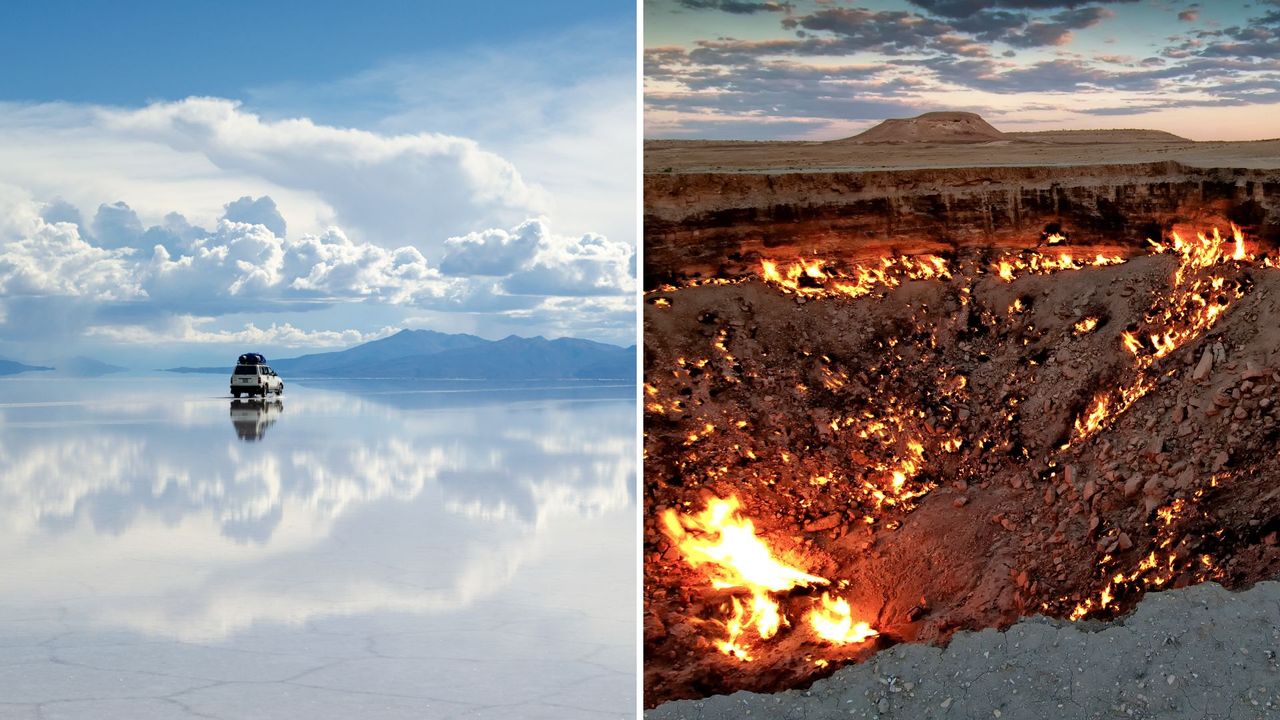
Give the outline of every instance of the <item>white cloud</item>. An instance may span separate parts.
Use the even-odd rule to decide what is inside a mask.
[[[105,128],[94,107],[61,103],[37,104],[0,102],[0,182],[22,187],[39,200],[59,199],[90,217],[99,206],[125,200],[146,225],[156,224],[176,208],[195,225],[213,226],[223,215],[228,200],[250,194],[254,196],[269,195],[290,219],[295,230],[317,232],[337,221],[334,211],[312,190],[287,188],[250,173],[221,169],[197,151],[179,150],[147,138]]]
[[[428,265],[426,258],[416,248],[407,246],[390,250],[376,245],[352,242],[340,229],[332,228],[323,234],[284,241],[284,268],[289,279],[287,287],[291,290],[327,297],[353,297],[370,298],[398,304],[418,302],[443,296],[448,286],[438,271]]]
[[[179,309],[193,303],[204,305],[217,298],[248,298],[264,296],[282,283],[284,258],[283,241],[263,226],[221,221],[213,235],[196,242],[191,254],[173,258],[162,248],[156,248],[149,266],[139,269],[151,298]]]
[[[441,261],[441,271],[453,275],[470,275],[503,276],[516,271],[532,258],[548,233],[546,224],[541,218],[524,222],[510,231],[494,228],[461,236],[448,238],[445,242],[445,254]]]
[[[273,200],[268,196],[256,198],[249,196],[244,196],[225,205],[225,212],[223,218],[230,221],[264,225],[275,235],[282,237],[287,236],[287,225]]]
[[[542,210],[562,233],[578,235],[594,231],[635,246],[637,161],[636,68],[634,54],[618,50],[633,46],[634,34],[621,27],[599,28],[577,26],[533,39],[495,44],[462,55],[441,53],[405,57],[329,83],[258,88],[250,93],[255,107],[303,108],[338,125],[357,123],[389,133],[415,132],[424,127],[470,137],[516,164],[525,180],[548,190],[555,204]],[[378,98],[385,115],[370,118],[370,98]],[[486,89],[478,102],[476,88]]]
[[[288,323],[275,324],[262,328],[248,322],[239,330],[205,329],[215,318],[184,315],[175,317],[158,327],[143,325],[122,325],[96,326],[88,328],[86,335],[117,343],[148,345],[164,343],[219,344],[250,346],[270,346],[292,348],[346,347],[393,335],[397,328],[386,327],[369,333],[351,329],[310,331],[298,328]]]
[[[328,343],[351,327],[367,333],[380,326],[406,323],[408,316],[432,316],[440,327],[486,335],[554,333],[625,341],[631,333],[600,319],[598,307],[585,299],[634,293],[634,164],[631,84],[613,64],[565,74],[567,56],[538,71],[556,51],[550,44],[539,51],[514,47],[425,75],[407,65],[387,69],[378,83],[404,83],[386,117],[357,121],[367,129],[350,129],[274,108],[259,115],[233,100],[200,97],[127,109],[60,103],[0,103],[0,183],[23,188],[0,193],[0,345],[39,358],[48,342],[83,339],[146,342],[159,338],[237,337],[239,326],[202,324],[177,332],[165,324],[185,317],[251,320],[255,330]],[[482,105],[467,103],[480,76],[462,71],[471,66],[498,73],[502,52],[540,58],[512,73]],[[336,336],[293,335],[285,328],[335,328]],[[555,316],[539,312],[550,298],[562,298]]]
[[[178,102],[156,103],[138,110],[98,109],[95,116],[106,130],[165,144],[173,149],[200,154],[221,169],[254,175],[280,186],[313,192],[337,212],[339,223],[362,231],[377,244],[424,246],[431,238],[472,230],[478,225],[514,221],[545,209],[550,200],[542,190],[527,185],[512,163],[465,138],[429,133],[388,136],[366,131],[319,125],[306,118],[270,121],[242,109],[238,102],[216,98],[189,98]]]
[[[568,296],[597,295],[613,295],[633,292],[632,270],[633,248],[625,243],[615,242],[597,234],[589,233],[577,238],[547,234],[540,243],[537,254],[527,266],[507,279],[505,286],[508,291],[517,294]]]
[[[146,296],[132,270],[129,250],[108,250],[92,246],[81,237],[76,226],[66,223],[48,223],[40,217],[38,206],[22,191],[0,185],[0,296],[58,296],[105,300],[124,300]]]
[[[552,234],[545,218],[533,218],[510,230],[493,229],[448,239],[441,267],[445,273],[497,276],[507,276],[502,286],[506,292],[517,295],[564,296],[609,295],[631,293],[634,289],[632,259],[635,251],[627,243],[611,241],[600,234],[588,233],[577,238]]]

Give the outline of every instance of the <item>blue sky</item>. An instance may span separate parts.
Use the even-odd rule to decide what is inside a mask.
[[[65,2],[6,4],[0,15],[0,179],[0,356],[38,363],[75,352],[118,362],[148,347],[157,362],[214,362],[249,346],[277,357],[345,346],[410,326],[483,335],[569,335],[625,344],[633,342],[635,297],[635,8],[629,1],[544,3],[310,2],[133,3]]]
[[[727,0],[645,0],[645,136],[759,139],[831,139],[854,134],[888,117],[907,117],[933,110],[967,110],[979,113],[1004,130],[1111,128],[1163,129],[1196,140],[1247,140],[1280,136],[1271,119],[1280,108],[1280,2],[1273,0],[1198,2],[1187,0]]]
[[[8,3],[0,13],[0,61],[7,70],[0,78],[0,95],[9,99],[127,104],[200,95],[239,97],[252,88],[279,83],[322,83],[382,64],[394,58],[472,52],[478,48],[557,34],[573,26],[634,28],[634,8],[630,3],[587,0],[553,0],[546,2],[445,3],[416,0],[381,0],[369,4],[330,0],[221,0],[214,2],[50,0],[36,3]]]

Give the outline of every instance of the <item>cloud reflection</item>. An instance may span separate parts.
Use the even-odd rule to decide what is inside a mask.
[[[186,640],[217,640],[260,623],[300,624],[318,616],[395,612],[428,613],[460,609],[501,589],[540,549],[544,536],[606,516],[628,519],[634,498],[634,406],[630,401],[550,402],[406,412],[339,393],[311,392],[290,396],[288,416],[278,407],[230,408],[236,434],[227,433],[226,400],[182,404],[163,401],[78,409],[78,421],[36,422],[42,408],[0,408],[0,564],[8,568],[0,603],[64,605],[72,618]],[[255,432],[258,442],[241,441]]]

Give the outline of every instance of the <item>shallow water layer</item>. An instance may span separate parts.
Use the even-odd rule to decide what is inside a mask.
[[[0,682],[0,717],[310,717],[630,717],[635,704],[634,388],[578,385],[493,388],[445,383],[290,383],[284,398],[232,401],[223,376],[151,376],[76,380],[30,377],[0,381]]]

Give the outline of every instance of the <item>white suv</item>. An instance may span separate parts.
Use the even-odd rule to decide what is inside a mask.
[[[243,394],[265,396],[271,393],[279,395],[283,393],[284,385],[282,378],[268,366],[261,364],[237,364],[230,379],[230,393],[238,399]]]

